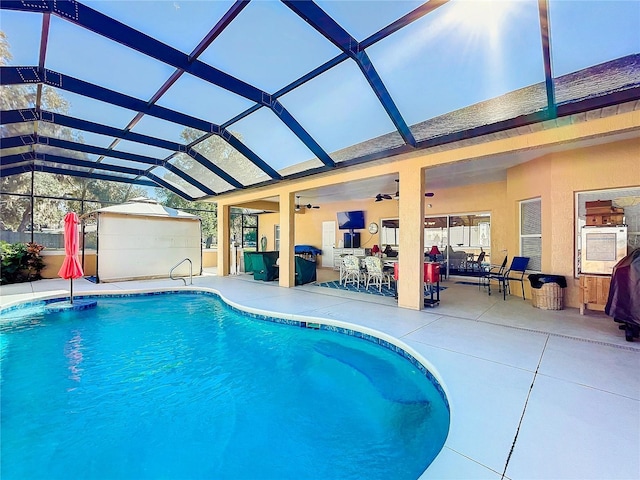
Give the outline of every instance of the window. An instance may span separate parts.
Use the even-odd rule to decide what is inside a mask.
[[[529,257],[528,270],[541,271],[542,245],[541,210],[541,199],[537,199],[529,200],[520,202],[520,256]]]
[[[575,249],[576,255],[574,261],[574,275],[576,279],[580,270],[581,235],[582,227],[586,226],[586,202],[593,201],[605,201],[610,200],[612,207],[624,210],[623,222],[627,227],[627,248],[628,252],[636,248],[640,247],[640,187],[636,187],[576,192],[575,195]]]
[[[381,246],[385,245],[398,246],[399,242],[399,219],[382,219],[381,224],[381,237],[380,235]]]
[[[280,229],[279,225],[275,225],[274,228],[275,249],[277,251],[279,251],[280,247]]]

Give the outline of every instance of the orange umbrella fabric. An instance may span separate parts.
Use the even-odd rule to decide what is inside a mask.
[[[65,224],[64,229],[65,258],[58,274],[61,278],[70,279],[79,278],[83,276],[83,271],[78,256],[79,243],[78,238],[78,228],[79,220],[77,214],[73,212],[68,212],[65,216],[64,220]]]

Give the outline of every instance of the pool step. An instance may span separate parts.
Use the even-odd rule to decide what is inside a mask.
[[[50,303],[45,306],[45,313],[56,313],[64,311],[76,311],[89,309],[97,306],[97,300],[76,299],[72,303],[67,300],[54,302]]]

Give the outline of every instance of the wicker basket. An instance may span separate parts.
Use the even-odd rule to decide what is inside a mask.
[[[545,283],[538,289],[532,287],[532,305],[537,308],[549,310],[563,310],[563,289],[556,283]]]

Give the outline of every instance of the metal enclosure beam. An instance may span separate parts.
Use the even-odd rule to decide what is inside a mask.
[[[3,111],[0,119],[2,124],[26,122],[39,120],[53,124],[113,137],[157,147],[188,155],[226,182],[237,188],[244,188],[244,185],[228,174],[201,154],[186,145],[129,131],[125,129],[120,129],[45,110],[26,109],[20,110]],[[164,160],[169,161],[172,155]]]
[[[292,11],[302,18],[332,43],[355,61],[398,131],[407,144],[416,147],[416,141],[414,137],[383,82],[365,51],[353,37],[312,1],[300,1],[282,0]]]
[[[78,2],[62,2],[42,0],[38,2],[3,1],[3,8],[40,13],[48,12],[139,52],[197,77],[259,104],[270,108],[301,141],[326,165],[335,165],[330,157],[282,105],[268,93],[211,66],[124,24]],[[213,130],[202,130],[208,132]]]
[[[281,175],[271,167],[245,145],[230,132],[216,124],[209,122],[157,105],[150,105],[145,101],[53,71],[36,67],[22,66],[1,66],[0,71],[4,84],[32,84],[43,83],[58,88],[137,112],[141,112],[151,116],[206,132],[210,132],[222,138],[273,179],[282,179]]]

